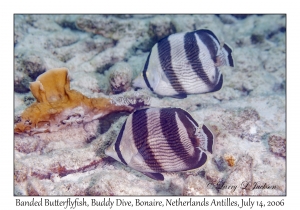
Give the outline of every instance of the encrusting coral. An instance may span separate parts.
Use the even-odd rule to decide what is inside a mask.
[[[79,92],[74,90],[70,90],[70,81],[68,75],[68,69],[64,68],[58,68],[49,70],[39,76],[35,82],[30,83],[30,90],[37,101],[27,108],[21,115],[21,121],[16,124],[14,130],[15,133],[26,133],[31,135],[36,133],[57,131],[69,125],[89,122],[102,117],[112,112],[125,111],[131,112],[134,108],[127,106],[118,106],[112,103],[111,99],[107,98],[88,98]]]

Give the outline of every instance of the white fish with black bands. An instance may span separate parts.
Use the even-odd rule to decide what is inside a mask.
[[[110,147],[106,149],[105,154],[121,162],[155,180],[165,180],[161,172],[174,172],[191,170],[202,166],[207,160],[207,152],[212,153],[214,138],[213,133],[204,125],[200,127],[190,114],[182,109],[178,108],[146,108],[137,110],[130,115],[123,125],[117,138]]]
[[[223,66],[234,66],[231,48],[225,43],[222,47],[217,37],[209,30],[202,29],[193,32],[172,34],[162,39],[155,44],[150,52],[144,67],[142,74],[133,81],[133,86],[141,88],[147,88],[159,95],[164,96],[169,96],[179,98],[185,98],[189,94],[197,94],[217,91],[221,89],[223,82],[223,77],[218,67]]]

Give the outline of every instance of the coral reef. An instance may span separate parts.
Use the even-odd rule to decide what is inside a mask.
[[[284,157],[286,157],[286,138],[281,137],[283,136],[274,135],[270,135],[268,139],[268,143],[270,148],[270,151],[277,155]]]
[[[235,159],[232,155],[226,154],[225,153],[224,158],[227,162],[229,164],[227,165],[231,167],[235,166]]]
[[[108,80],[110,84],[110,89],[113,94],[117,94],[129,90],[131,86],[132,76],[132,70],[130,65],[124,62],[119,62],[110,68],[109,71]]]
[[[70,82],[68,76],[68,70],[65,68],[60,68],[58,69],[52,69],[39,76],[36,81],[31,83],[30,86],[31,91],[37,101],[37,102],[33,104],[24,111],[21,116],[21,121],[16,124],[14,129],[15,133],[24,133],[33,134],[43,132],[52,132],[64,128],[69,125],[74,124],[86,123],[99,118],[113,112],[122,111],[132,111],[132,108],[127,106],[116,106],[112,104],[110,99],[104,98],[89,98],[74,90],[70,90]]]
[[[30,90],[29,87],[29,82],[31,81],[29,77],[25,74],[22,72],[18,72],[18,70],[15,74],[14,83],[14,90],[18,93],[25,93],[29,91]]]
[[[161,39],[171,34],[176,33],[176,31],[175,27],[172,22],[170,17],[166,16],[157,16],[150,20],[148,33],[152,40],[153,40],[154,44]]]
[[[247,155],[242,155],[244,156],[241,156],[235,167],[229,175],[228,179],[225,181],[224,185],[227,186],[233,186],[237,185],[237,183],[240,185],[244,183],[251,183],[252,185],[252,170],[253,160],[251,156]],[[251,190],[248,188],[244,189],[239,186],[234,192],[230,189],[226,189],[222,190],[222,194],[225,195],[229,195],[227,194],[234,195],[247,195],[250,193],[247,191]]]
[[[72,15],[24,15],[16,14],[14,18],[14,94],[15,126],[26,131],[14,134],[14,195],[175,195],[263,195],[286,195],[286,69],[286,15],[226,15],[157,15],[153,14],[141,15],[86,15],[82,14]],[[132,107],[137,108],[145,106],[164,107],[175,106],[187,110],[199,124],[206,124],[213,128],[216,140],[213,153],[202,168],[191,171],[165,174],[165,181],[159,183],[104,155],[104,151],[116,138],[129,113],[122,111],[100,116],[99,112],[103,111],[102,101],[113,107]],[[142,72],[147,57],[156,40],[170,33],[188,32],[200,29],[208,29],[214,32],[221,42],[225,41],[232,47],[235,67],[221,69],[224,79],[223,88],[217,92],[199,95],[192,95],[183,100],[166,97],[162,98],[147,90],[131,88],[129,77],[123,76],[121,81],[117,79],[122,66],[130,69],[125,73],[133,79]],[[64,67],[70,70],[69,74],[63,73],[66,83],[61,82],[58,88],[54,88],[55,78],[51,76],[53,82],[43,84],[46,94],[39,87],[37,77],[42,74],[41,78],[51,72],[45,70]],[[120,91],[113,91],[111,84],[122,84],[123,78],[126,85],[121,85]],[[38,115],[43,119],[48,115],[51,125],[37,119]],[[262,187],[265,183],[270,188],[252,189],[258,182]],[[59,115],[46,112],[52,105]],[[243,190],[240,186],[244,181],[249,183],[248,188]],[[35,113],[41,105],[44,115]],[[103,98],[101,102],[94,104],[96,98]],[[113,75],[113,68],[119,69]],[[63,83],[69,88],[61,88]],[[25,118],[30,118],[31,122],[26,122]],[[50,129],[57,132],[45,132]],[[33,95],[32,88],[36,90]],[[27,133],[35,135],[22,135]]]

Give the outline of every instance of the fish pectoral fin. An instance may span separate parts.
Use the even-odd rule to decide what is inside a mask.
[[[160,173],[154,173],[146,172],[142,172],[142,173],[150,178],[151,178],[158,181],[163,181],[164,180],[164,176]]]
[[[133,85],[133,87],[140,88],[147,88],[147,85],[145,81],[144,80],[143,76],[141,75],[140,75],[135,79],[134,79],[132,83]]]
[[[133,155],[130,161],[129,165],[131,165],[134,169],[138,170],[144,168],[142,167],[146,165],[146,164],[144,159],[140,153],[135,153],[137,154]]]
[[[145,175],[155,180],[162,181],[164,180],[164,176],[160,173],[144,172],[143,172],[139,170],[143,170],[143,169],[146,164],[144,159],[140,153],[137,153],[132,157],[129,165],[133,168],[139,171]]]
[[[225,65],[226,65],[226,64],[222,56],[224,55],[222,53],[220,56],[219,54],[216,58],[215,67],[219,67]]]

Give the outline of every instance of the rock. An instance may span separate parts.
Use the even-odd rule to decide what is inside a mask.
[[[22,72],[18,71],[15,71],[14,84],[14,91],[18,93],[26,93],[30,91],[29,86],[29,82],[33,81],[27,76],[27,75]]]
[[[232,14],[232,16],[238,19],[244,19],[248,17],[248,16],[252,16],[251,15],[245,14]]]
[[[228,166],[227,165],[224,159],[222,158],[224,157],[218,156],[217,156],[213,158],[213,160],[217,167],[219,171],[223,171],[227,169]]]
[[[189,15],[185,15],[179,16],[175,15],[170,17],[172,17],[172,19],[171,23],[174,25],[176,32],[186,32],[193,31],[199,29],[196,26],[195,20],[195,16]]]
[[[273,153],[282,157],[286,157],[286,138],[283,137],[279,135],[270,135],[268,139],[269,150]]]
[[[65,46],[71,45],[75,43],[79,40],[79,36],[75,33],[74,33],[69,29],[66,29],[52,33],[47,37],[48,39],[48,41],[53,47],[58,48]]]
[[[246,186],[247,183],[251,184],[252,182],[252,173],[253,158],[248,155],[244,155],[239,158],[239,159],[236,165],[232,170],[232,171],[228,176],[228,177],[223,186],[223,189],[221,190],[220,191],[222,195],[248,195],[250,189],[248,188],[244,189],[240,186]],[[230,186],[237,186],[236,190],[231,189]]]
[[[129,90],[131,86],[132,76],[132,70],[130,65],[124,62],[120,62],[118,63],[117,63],[109,69],[108,74],[108,78],[110,86],[110,89],[113,94],[117,94]]]
[[[27,175],[28,171],[26,166],[20,162],[18,160],[16,163],[15,161],[14,168],[14,180],[17,182],[23,182],[27,180]]]
[[[41,74],[45,72],[47,67],[45,65],[44,61],[39,52],[35,51],[27,51],[21,59],[22,60],[22,64],[23,72],[29,76],[33,80],[34,80]]]
[[[185,196],[203,195],[209,195],[213,192],[207,187],[207,185],[206,181],[202,178],[198,176],[188,176],[184,183],[183,194]]]
[[[27,195],[32,196],[42,196],[49,195],[47,191],[43,185],[38,179],[34,178],[30,178],[28,181],[27,188]]]
[[[102,36],[116,40],[119,40],[126,36],[133,37],[141,36],[144,32],[146,26],[143,22],[139,21],[136,19],[130,19],[132,18],[126,19],[121,19],[112,15],[83,15],[79,17],[78,17],[76,21],[76,25],[79,29],[92,33],[102,35]]]
[[[125,112],[120,112],[118,113],[113,113],[108,115],[101,119],[99,119],[99,124],[98,131],[100,134],[104,134],[105,133],[110,129],[111,125],[117,121],[120,117],[124,116],[128,116],[130,114]]]
[[[156,17],[150,20],[148,32],[149,35],[153,41],[155,43],[161,39],[171,34],[176,33],[176,29],[171,20],[168,16],[156,16]]]
[[[224,24],[232,24],[237,23],[237,18],[232,15],[229,15],[222,14],[218,15],[218,16]]]
[[[28,136],[16,136],[15,139],[15,150],[19,151],[19,152],[28,154],[34,152],[40,152],[47,144],[47,142],[42,140],[39,138],[35,136],[34,137]]]
[[[183,195],[184,185],[184,179],[180,178],[176,178],[178,179],[172,179],[170,180],[170,184],[168,190],[172,195],[179,195],[179,196]]]
[[[32,104],[34,101],[35,103],[35,98],[31,96],[25,96],[24,98],[24,102],[26,106],[28,106]]]
[[[259,44],[264,42],[264,35],[258,34],[252,34],[250,39],[251,39],[252,44]]]
[[[95,120],[90,123],[88,123],[84,125],[84,129],[87,133],[87,138],[86,142],[89,143],[91,142],[99,135],[97,127],[98,129],[99,125],[99,121]]]
[[[55,22],[61,26],[63,28],[67,28],[72,30],[73,31],[80,30],[76,27],[76,23],[75,22],[78,16],[79,15],[71,15],[67,14],[69,15],[59,15],[54,18]]]

